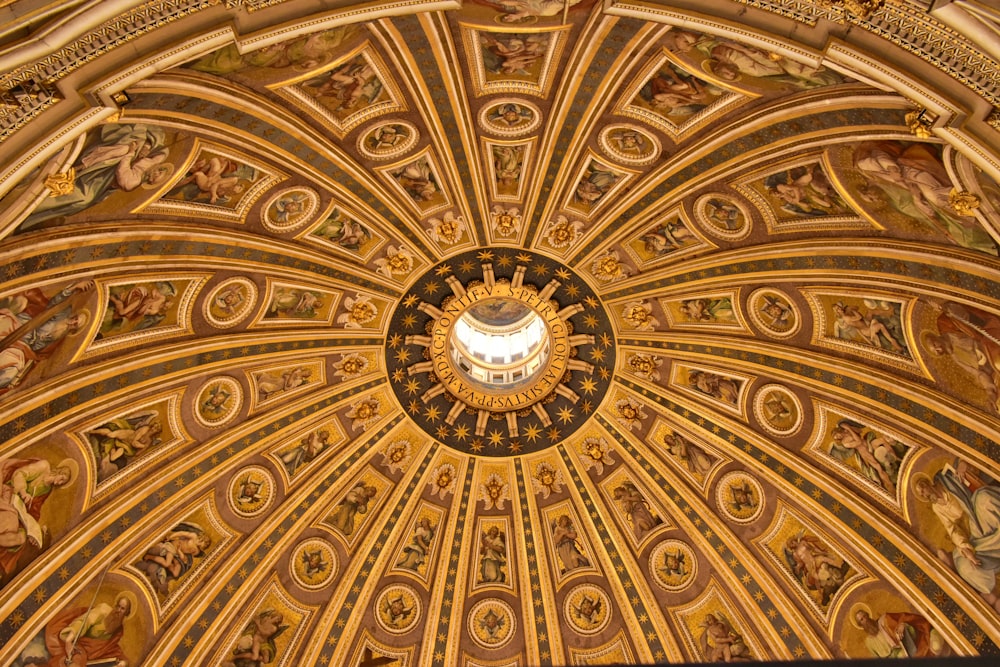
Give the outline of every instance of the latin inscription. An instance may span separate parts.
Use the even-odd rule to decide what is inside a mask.
[[[494,412],[516,410],[535,403],[549,394],[563,377],[568,363],[570,350],[567,326],[550,302],[540,299],[535,291],[522,287],[513,288],[506,282],[495,284],[492,288],[482,285],[473,286],[462,297],[451,300],[432,329],[431,355],[435,374],[452,394],[470,406]],[[473,384],[463,372],[454,368],[448,353],[448,337],[452,325],[465,310],[478,301],[493,298],[506,298],[515,299],[532,308],[546,324],[551,340],[549,360],[530,385],[516,392],[492,393],[478,383]]]

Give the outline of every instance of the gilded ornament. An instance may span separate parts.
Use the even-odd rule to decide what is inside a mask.
[[[592,263],[592,271],[595,277],[603,282],[612,282],[629,277],[630,271],[627,266],[623,265],[617,250],[611,250],[600,256]]]
[[[341,361],[334,362],[335,376],[346,379],[356,377],[368,371],[371,365],[369,359],[365,356],[355,353],[342,355]]]
[[[493,219],[493,228],[496,234],[502,237],[516,236],[520,230],[521,222],[521,214],[518,208],[512,208],[506,209],[498,206],[493,209],[492,215]]]
[[[994,108],[986,119],[986,121],[989,125],[995,129],[1000,130],[1000,108]]]
[[[611,456],[611,449],[609,445],[603,438],[592,436],[584,439],[580,446],[581,459],[584,468],[588,470],[592,468],[596,470],[597,475],[602,475],[606,465],[609,466],[615,463]]]
[[[960,216],[974,216],[981,203],[980,197],[965,190],[959,191],[953,188],[949,194],[949,203],[952,209]]]
[[[631,301],[626,303],[622,311],[622,317],[625,323],[632,328],[639,331],[650,331],[654,330],[659,326],[659,322],[656,318],[652,316],[652,306],[645,300],[639,301]]]
[[[414,256],[412,252],[404,246],[397,247],[389,244],[386,249],[386,257],[375,260],[376,272],[388,278],[395,276],[405,275],[411,272],[414,267]]]
[[[56,197],[68,195],[73,191],[76,176],[74,167],[69,167],[65,172],[58,172],[48,175],[44,180],[44,185],[49,191],[49,197]]]
[[[389,444],[383,452],[383,459],[382,464],[386,466],[390,471],[398,472],[406,468],[412,459],[412,449],[410,441],[404,437],[396,440]]]
[[[504,510],[504,501],[509,499],[509,485],[496,473],[491,473],[480,487],[480,499],[484,504],[484,509],[489,510],[491,509]]]
[[[933,124],[933,120],[927,116],[927,111],[923,109],[919,111],[911,111],[905,115],[904,120],[913,135],[923,139],[930,138],[933,134],[931,129]]]
[[[449,463],[445,463],[437,467],[431,474],[431,480],[429,483],[432,489],[431,494],[443,499],[450,493],[454,493],[457,485],[457,476],[455,466]]]
[[[661,377],[658,368],[663,365],[663,360],[657,355],[637,354],[630,355],[627,361],[629,370],[636,375],[644,379],[655,381],[659,381]]]
[[[884,5],[884,0],[816,0],[818,5],[829,8],[837,8],[863,19],[868,17]]]
[[[441,218],[432,218],[428,221],[430,225],[426,230],[430,238],[436,242],[448,245],[453,245],[460,242],[467,228],[464,218],[460,215],[456,216],[453,212],[449,211]]]
[[[337,317],[337,322],[344,325],[347,328],[360,328],[364,325],[373,322],[378,314],[378,309],[368,296],[359,293],[352,297],[347,297],[344,302],[347,312]]]
[[[640,427],[643,419],[648,418],[644,410],[645,406],[641,403],[626,397],[618,400],[614,405],[616,417],[621,424],[630,430],[635,427]]]
[[[365,430],[382,416],[381,411],[381,404],[377,397],[370,397],[357,402],[352,405],[350,409],[346,414],[347,418],[352,420],[352,430]]]
[[[574,243],[580,236],[584,227],[584,223],[580,221],[571,221],[562,215],[559,215],[549,223],[546,233],[546,241],[552,247],[558,249],[564,248]]]
[[[533,489],[536,494],[540,494],[543,499],[547,499],[552,493],[560,493],[564,482],[561,471],[555,468],[549,463],[543,461],[536,466],[534,475],[531,479]]]

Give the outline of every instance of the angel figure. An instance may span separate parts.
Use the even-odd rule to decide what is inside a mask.
[[[667,551],[664,556],[664,565],[658,569],[665,577],[682,577],[688,574],[689,570],[686,560],[686,555],[679,549],[672,551]]]
[[[255,616],[248,624],[238,639],[229,660],[222,661],[222,667],[261,667],[274,661],[277,654],[276,638],[288,629],[289,625],[282,625],[284,619],[281,613],[272,609],[266,609]]]
[[[194,565],[194,558],[204,556],[212,544],[212,538],[201,526],[193,522],[181,522],[176,525],[157,543],[145,551],[137,566],[148,578],[160,596],[166,597],[169,593],[168,584],[172,581],[178,581]]]
[[[388,623],[395,627],[402,627],[406,624],[406,619],[412,614],[414,609],[412,605],[407,607],[401,594],[396,597],[388,599],[383,603],[383,610],[388,618]]]
[[[576,618],[584,622],[589,625],[595,625],[598,621],[600,617],[602,606],[602,601],[598,598],[593,598],[585,594],[578,605],[570,605]]]
[[[301,560],[304,571],[307,577],[315,577],[321,574],[327,570],[329,566],[328,562],[324,560],[321,548],[314,551],[304,550],[301,556]]]
[[[726,618],[720,613],[707,614],[701,626],[705,629],[700,638],[701,648],[706,661],[711,662],[731,662],[752,661],[753,659],[741,635],[736,632]]]
[[[784,550],[785,559],[795,576],[808,591],[819,596],[820,604],[825,607],[843,584],[850,569],[850,564],[836,553],[817,536],[807,534],[801,529],[798,533],[788,538]]]

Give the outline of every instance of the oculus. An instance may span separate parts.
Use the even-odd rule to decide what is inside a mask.
[[[394,393],[406,411],[429,435],[450,446],[474,454],[499,456],[536,451],[560,441],[576,430],[599,405],[609,385],[614,365],[613,335],[607,314],[589,286],[577,275],[557,261],[526,251],[469,251],[431,268],[416,282],[394,311],[386,352]]]

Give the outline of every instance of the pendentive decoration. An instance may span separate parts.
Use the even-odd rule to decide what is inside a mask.
[[[431,268],[410,290],[395,310],[387,342],[386,356],[394,392],[407,413],[431,436],[460,451],[488,456],[502,456],[537,451],[559,442],[580,427],[599,405],[609,387],[615,356],[613,333],[606,311],[588,284],[563,264],[528,251],[480,250],[461,254]]]

